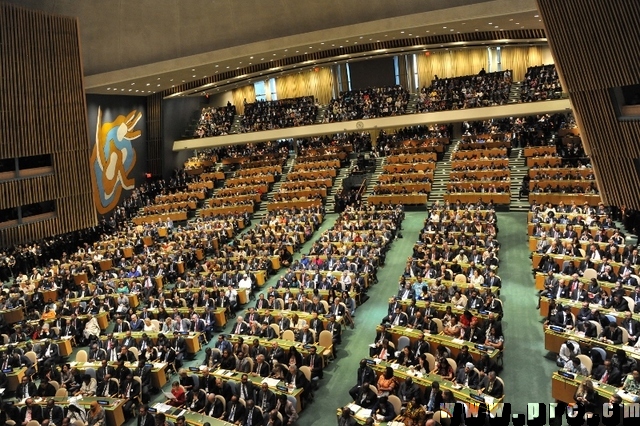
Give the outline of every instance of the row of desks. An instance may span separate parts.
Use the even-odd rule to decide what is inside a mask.
[[[585,257],[580,257],[561,255],[550,255],[555,261],[562,271],[564,262],[572,262],[575,267],[579,267],[581,261],[585,260]],[[538,253],[533,253],[533,267],[536,268],[539,266],[541,259],[543,255]],[[617,274],[622,264],[617,262],[610,262],[613,271]],[[592,261],[596,267],[600,265],[603,261]]]
[[[532,204],[535,202],[541,204],[549,203],[556,205],[563,203],[566,205],[570,205],[573,203],[580,205],[587,203],[592,206],[596,205],[601,202],[601,196],[597,194],[580,194],[558,193],[530,193],[528,197],[529,203]]]
[[[427,203],[428,195],[426,194],[399,194],[395,195],[370,195],[367,200],[369,204],[375,205],[386,204],[391,204],[398,205],[396,204],[411,205],[422,205]]]
[[[491,359],[495,361],[500,354],[500,350],[484,350],[478,349],[474,343],[440,333],[440,334],[427,334],[423,334],[430,347],[430,354],[437,355],[437,347],[442,345],[450,349],[452,358],[455,358],[459,353],[462,346],[467,346],[471,355],[476,362],[480,360],[483,355],[487,353]],[[404,336],[409,338],[412,345],[419,340],[423,333],[422,331],[408,328],[403,326],[392,326],[388,330],[391,334],[393,343],[397,348],[399,337]]]
[[[511,193],[451,193],[444,195],[444,199],[450,203],[456,203],[458,200],[463,203],[476,203],[480,201],[486,204],[491,202],[494,204],[510,204],[511,198]]]
[[[395,173],[414,172],[418,172],[422,171],[426,173],[433,175],[433,170],[435,170],[436,164],[435,162],[423,162],[419,163],[413,163],[391,164],[385,164],[383,167],[383,173]]]
[[[187,220],[187,211],[183,211],[179,212],[170,213],[162,214],[155,214],[143,216],[133,217],[131,221],[137,225],[141,225],[149,223],[166,222],[170,219],[174,222],[179,222]]]

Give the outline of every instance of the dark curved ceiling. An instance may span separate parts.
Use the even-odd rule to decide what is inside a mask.
[[[113,93],[110,89],[134,89],[145,95],[214,75],[216,71],[239,69],[255,63],[282,60],[288,57],[355,44],[445,34],[524,29],[531,30],[544,28],[538,15],[535,0],[351,0],[347,1],[287,0],[62,0],[4,0],[21,6],[79,18],[86,88],[89,93]]]

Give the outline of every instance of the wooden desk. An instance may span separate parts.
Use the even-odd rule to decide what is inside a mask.
[[[294,345],[299,352],[304,355],[308,354],[307,350],[301,342],[297,342],[288,340],[280,339],[273,339],[269,340],[267,339],[259,338],[259,343],[269,350],[271,349],[274,343],[278,343],[279,347],[280,347],[287,351]],[[252,342],[256,338],[255,336],[230,334],[228,340],[233,344],[237,343],[239,336],[243,338],[245,343]],[[330,349],[330,347],[326,348],[326,347],[316,344],[312,346],[315,346],[317,350],[317,354],[321,355],[326,349]]]
[[[576,374],[575,374],[573,379],[561,375],[557,372],[554,372],[552,376],[552,396],[556,401],[560,401],[569,404],[575,404],[574,396],[581,382],[587,379],[592,381],[598,397],[597,403],[602,404],[607,403],[610,397],[615,394],[618,393],[619,389],[613,386],[599,382],[592,378]]]
[[[387,164],[417,163],[428,162],[433,161],[437,161],[437,154],[434,152],[427,152],[429,153],[413,154],[399,155],[395,155],[387,156],[386,159]]]
[[[529,176],[532,180],[544,174],[547,174],[551,176],[558,174],[562,175],[563,177],[570,174],[574,176],[580,176],[586,179],[594,174],[593,169],[589,168],[585,169],[575,168],[540,168],[528,170]]]
[[[475,406],[480,403],[469,395],[473,393],[477,395],[478,391],[463,386],[459,388],[455,386],[452,381],[446,380],[439,375],[430,373],[422,375],[402,366],[394,369],[394,375],[400,382],[404,381],[407,377],[412,377],[413,382],[417,384],[421,387],[423,391],[435,381],[438,381],[441,390],[450,390],[456,400]],[[380,361],[369,359],[368,362],[373,370],[380,376],[385,372],[387,366],[393,365],[384,361]],[[498,399],[489,397],[487,395],[483,395],[490,411],[492,412],[497,408],[497,404],[503,402],[504,396]]]
[[[171,213],[163,214],[158,214],[142,216],[135,217],[130,220],[137,225],[143,225],[147,223],[156,223],[160,221],[164,223],[170,218],[174,222],[187,221],[187,211],[182,211],[180,212]]]
[[[463,345],[467,346],[471,355],[476,362],[480,360],[482,355],[486,353],[495,361],[499,355],[501,351],[497,350],[485,351],[477,349],[475,344],[473,343],[442,334],[425,334],[426,339],[429,343],[430,351],[433,355],[437,355],[437,350],[438,346],[442,345],[450,349],[451,353],[451,357],[455,359]],[[423,332],[419,330],[410,329],[403,326],[391,326],[389,330],[392,336],[393,343],[397,347],[399,337],[404,336],[409,337],[412,345],[419,339]]]
[[[507,156],[507,148],[489,148],[487,149],[461,150],[455,151],[452,156],[452,160],[472,160],[475,158],[470,158],[475,156],[476,159],[480,159],[482,157],[495,158],[503,156]]]
[[[6,389],[10,392],[14,392],[15,391],[25,375],[26,367],[19,367],[21,368],[14,369],[12,373],[6,373],[7,381],[7,385]]]
[[[24,321],[24,311],[22,307],[9,310],[4,310],[0,311],[0,313],[3,317],[6,324],[10,325],[19,322]]]
[[[433,170],[428,170],[425,172],[404,172],[384,173],[379,176],[378,182],[381,184],[389,182],[393,184],[393,180],[398,179],[398,178],[411,180],[419,182],[425,178],[433,179]]]
[[[451,182],[447,183],[447,190],[462,189],[466,192],[482,192],[478,189],[483,188],[489,189],[488,188],[494,187],[497,189],[501,189],[504,191],[497,194],[509,193],[511,184],[510,180],[505,181],[463,181]]]
[[[255,206],[252,204],[240,204],[238,205],[221,207],[211,208],[207,208],[199,210],[199,217],[208,217],[213,216],[233,214],[244,213],[253,213]]]
[[[404,190],[411,194],[429,192],[431,191],[432,184],[429,182],[406,182],[404,183],[380,183],[374,187],[374,191],[381,191],[390,192],[394,195],[404,195]]]
[[[154,363],[150,371],[150,376],[153,386],[160,390],[167,383],[166,376],[166,369],[169,364],[162,362],[158,363]],[[87,368],[92,368],[96,371],[102,367],[102,362],[69,362],[71,367],[75,367],[80,371],[84,372]],[[132,363],[126,362],[125,366],[133,370],[138,367],[138,363]],[[109,362],[108,364],[112,367],[116,367],[118,362]]]
[[[267,205],[267,210],[269,211],[285,209],[300,208],[298,209],[307,208],[323,205],[321,204],[323,203],[322,199],[318,199],[314,200],[304,200],[294,201],[276,202],[272,202]]]
[[[601,202],[601,196],[597,194],[574,194],[552,193],[537,193],[539,194],[530,193],[528,197],[530,205],[536,202],[542,204],[549,202],[554,205],[559,205],[562,201],[565,205],[569,205],[574,202],[578,205],[582,205],[586,202],[592,206],[596,205]]]
[[[231,380],[239,383],[243,373],[220,369],[210,372],[210,375],[221,379],[225,382]],[[297,403],[296,410],[299,414],[303,408],[301,401],[301,396],[303,389],[299,388],[295,389],[291,392],[285,392],[281,391],[275,386],[269,386],[270,390],[277,395],[284,394],[292,396],[295,398]],[[248,380],[252,382],[256,385],[256,389],[260,389],[260,386],[264,379],[264,377],[248,375]],[[286,386],[285,382],[280,381],[278,386]]]
[[[561,346],[565,341],[570,340],[576,341],[585,351],[595,347],[599,347],[605,350],[608,357],[614,356],[618,349],[623,349],[626,353],[628,357],[633,358],[637,361],[640,361],[640,350],[628,345],[615,345],[602,342],[598,340],[585,337],[580,333],[570,332],[558,332],[554,331],[549,328],[545,328],[545,349],[553,353],[558,354]]]
[[[543,146],[539,147],[524,147],[524,155],[526,158],[533,157],[538,157],[548,155],[554,155],[557,151],[555,146]]]
[[[618,312],[612,309],[605,308],[595,304],[589,304],[589,308],[592,310],[598,310],[603,315],[611,316],[615,317],[619,326],[625,317],[625,312]],[[578,302],[568,299],[561,298],[555,300],[563,306],[570,306],[572,314],[577,315],[582,307],[582,302]],[[546,317],[549,311],[549,297],[542,297],[540,300],[540,315]],[[640,314],[632,314],[633,318],[638,321],[640,321]]]
[[[181,334],[180,336],[184,338],[186,342],[187,349],[187,353],[194,354],[201,349],[200,345],[199,340],[201,333],[197,332],[191,332],[185,335]],[[142,334],[146,334],[154,343],[157,339],[159,332],[132,332],[131,335],[138,343],[142,338]],[[113,337],[118,341],[122,341],[126,337],[126,333],[122,332],[123,333],[113,333]],[[106,340],[106,336],[101,336],[101,340]]]
[[[436,163],[434,162],[429,163],[426,162],[418,163],[387,164],[383,166],[383,173],[398,173],[418,171],[423,171],[426,173],[431,173],[433,176],[433,171],[436,167]]]
[[[459,200],[463,203],[476,203],[479,201],[486,203],[492,202],[495,204],[499,204],[503,205],[510,204],[511,198],[511,193],[453,193],[449,194],[444,194],[445,201],[455,204]]]
[[[562,158],[553,156],[553,157],[538,156],[536,157],[530,157],[526,159],[526,163],[527,167],[532,168],[536,167],[541,168],[556,167],[560,167],[562,164]]]
[[[495,166],[497,167],[508,168],[509,164],[509,159],[496,159],[494,160],[457,160],[451,162],[451,166],[454,171],[456,171],[455,169],[470,167],[490,167]]]
[[[482,170],[478,171],[466,171],[450,172],[450,178],[463,179],[470,177],[474,177],[478,179],[486,179],[495,178],[510,177],[510,170],[499,170],[491,171]],[[486,181],[485,183],[493,183],[490,181]]]
[[[369,204],[375,205],[386,204],[395,204],[412,205],[422,205],[427,203],[428,199],[428,194],[399,194],[397,195],[370,195],[367,200]]]

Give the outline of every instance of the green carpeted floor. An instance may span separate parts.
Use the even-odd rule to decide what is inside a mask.
[[[538,313],[535,308],[536,299],[527,244],[526,225],[526,213],[498,213],[501,264],[499,274],[504,282],[501,297],[504,302],[504,327],[506,347],[504,359],[505,368],[501,375],[505,382],[506,392],[506,402],[512,403],[512,412],[525,414],[527,402],[551,402],[550,376],[556,365],[544,357],[543,333]],[[356,326],[355,330],[346,329],[343,333],[343,342],[338,351],[338,358],[327,367],[320,390],[315,393],[315,402],[301,413],[299,424],[306,426],[334,426],[336,408],[350,402],[348,391],[355,383],[355,374],[360,358],[368,356],[368,346],[374,339],[376,327],[386,313],[388,298],[397,292],[397,283],[406,260],[410,256],[425,217],[425,212],[407,212],[402,231],[404,238],[394,241],[386,259],[386,265],[378,271],[379,283],[371,288],[368,301],[358,308],[355,320]],[[328,214],[319,232],[326,230],[334,224],[337,214]],[[203,352],[184,366],[199,365],[204,357]],[[164,401],[163,394],[153,397],[152,402]],[[302,249],[301,253],[307,253],[312,243],[308,242]],[[275,276],[266,285],[276,281]],[[135,421],[129,421],[128,425],[133,425]]]

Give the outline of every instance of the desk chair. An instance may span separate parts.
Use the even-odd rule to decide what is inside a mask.
[[[76,357],[75,361],[78,362],[87,362],[88,358],[88,354],[87,354],[86,350],[79,350],[76,355]]]

